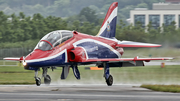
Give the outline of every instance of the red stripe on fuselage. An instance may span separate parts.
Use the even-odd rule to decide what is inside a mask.
[[[112,4],[111,5],[109,8],[104,20],[102,26],[100,27],[102,27],[109,17],[114,9],[118,6],[118,2],[115,2]]]

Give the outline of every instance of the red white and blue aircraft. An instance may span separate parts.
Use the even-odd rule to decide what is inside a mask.
[[[51,80],[50,76],[46,73],[48,68],[52,68],[52,70],[55,66],[64,68],[62,70],[61,79],[66,79],[67,76],[69,72],[69,70],[70,66],[73,70],[74,76],[78,79],[80,79],[80,73],[78,69],[78,65],[84,65],[95,64],[99,67],[103,67],[104,69],[104,74],[105,80],[108,86],[111,86],[113,83],[113,78],[111,74],[110,76],[110,67],[116,67],[139,66],[144,66],[143,60],[144,61],[148,62],[151,60],[163,60],[172,59],[170,58],[137,58],[139,57],[131,58],[122,58],[120,57],[124,54],[123,47],[160,47],[161,45],[156,44],[144,43],[128,41],[120,41],[115,38],[116,24],[117,18],[118,2],[113,2],[115,3],[112,3],[106,15],[102,25],[99,32],[97,36],[93,36],[81,33],[76,31],[60,30],[54,31],[49,33],[42,38],[32,52],[25,57],[17,58],[3,58],[6,60],[13,60],[22,61],[24,68],[28,70],[34,70],[35,72],[35,80],[38,87],[41,83],[41,79],[37,76],[38,72],[38,71],[41,67],[43,71],[42,77],[44,77],[44,83],[46,84],[50,84]]]

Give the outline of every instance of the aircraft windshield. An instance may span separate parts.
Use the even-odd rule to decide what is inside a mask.
[[[73,33],[70,31],[63,31],[65,30],[61,31],[62,30],[58,31],[54,31],[49,33],[43,37],[35,48],[35,49],[39,49],[44,51],[49,50],[50,50],[55,47],[59,45],[69,39],[73,37]]]
[[[43,50],[48,50],[52,49],[52,46],[48,43],[44,41],[40,41],[42,42],[39,42],[38,47],[38,49]]]

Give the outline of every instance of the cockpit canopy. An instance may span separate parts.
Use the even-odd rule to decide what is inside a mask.
[[[72,31],[62,30],[57,30],[59,31],[54,31],[49,33],[42,38],[39,42],[35,48],[35,49],[39,49],[44,51],[49,50],[50,50],[55,47],[59,45],[65,41],[73,37],[73,35]]]

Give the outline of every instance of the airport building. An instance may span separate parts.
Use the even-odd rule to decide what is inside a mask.
[[[147,8],[135,8],[135,9],[130,11],[130,17],[129,22],[133,24],[134,25],[138,22],[140,22],[142,24],[142,28],[143,27],[147,26],[151,21],[152,26],[155,28],[157,28],[163,25],[164,24],[165,26],[169,25],[174,21],[176,22],[176,26],[177,28],[180,27],[180,0],[166,0],[166,2],[154,3],[153,2],[152,10],[148,10]]]

